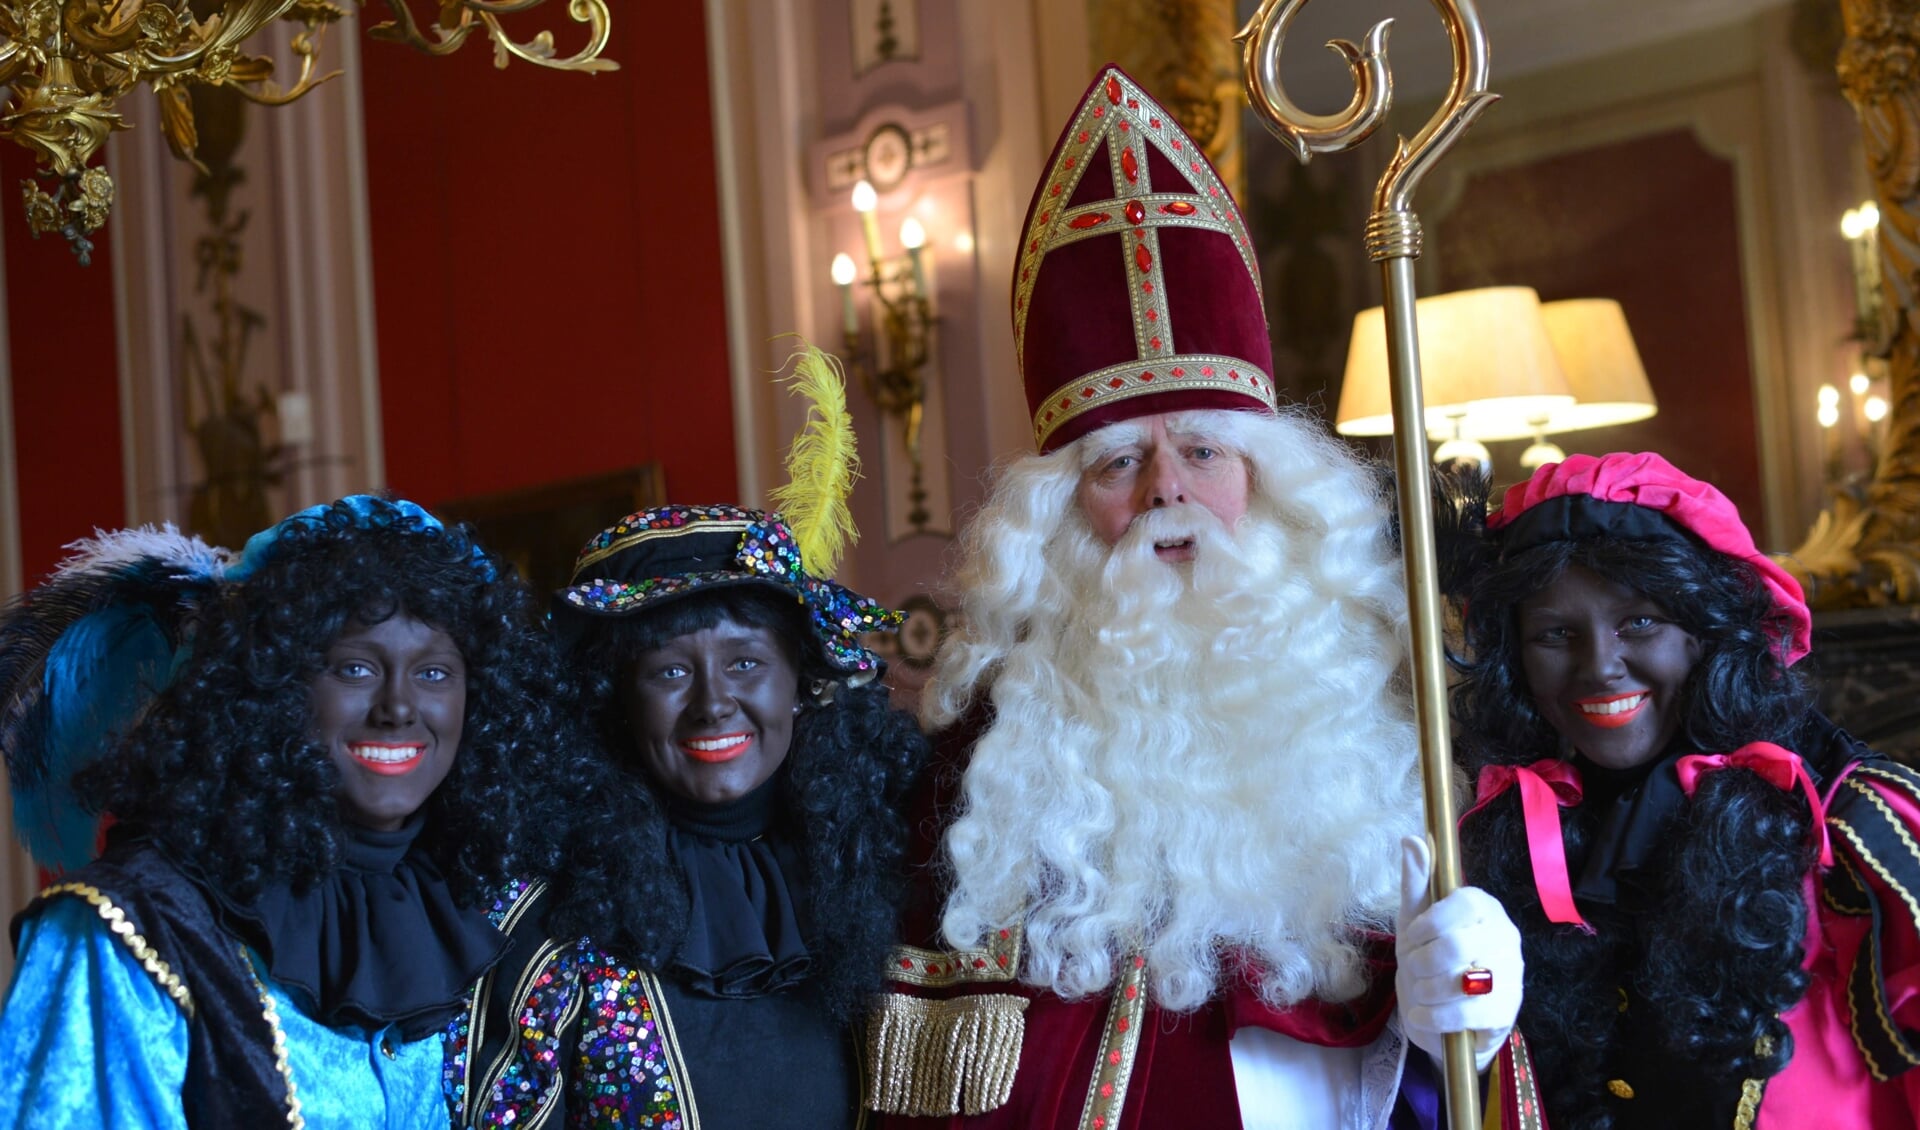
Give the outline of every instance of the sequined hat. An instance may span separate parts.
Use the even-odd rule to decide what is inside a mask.
[[[628,617],[693,593],[734,586],[757,585],[789,592],[807,609],[810,625],[830,666],[863,682],[879,674],[881,659],[860,642],[864,632],[897,629],[905,617],[828,579],[814,577],[806,571],[793,534],[779,515],[730,506],[675,506],[646,510],[628,516],[591,539],[578,555],[570,585],[556,593],[555,620],[564,632],[582,626],[582,617]]]
[[[1168,113],[1119,68],[1108,65],[1090,87],[1056,145],[1028,210],[1012,286],[1015,341],[1039,450],[1047,453],[1107,424],[1156,413],[1206,408],[1274,411],[1270,347],[1255,253],[1240,211],[1202,150]]]

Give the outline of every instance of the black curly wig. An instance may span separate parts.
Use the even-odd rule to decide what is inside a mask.
[[[450,772],[429,800],[418,845],[432,856],[462,903],[473,904],[511,878],[549,874],[556,862],[566,803],[587,783],[581,743],[566,741],[565,719],[556,713],[555,656],[530,592],[510,568],[476,550],[468,529],[433,527],[383,500],[372,500],[362,514],[338,502],[313,519],[284,522],[265,562],[243,581],[228,586],[195,623],[188,659],[117,750],[76,777],[76,790],[177,861],[193,867],[239,902],[274,882],[303,889],[330,871],[340,859],[343,830],[336,800],[340,772],[315,736],[310,691],[332,642],[349,626],[406,614],[450,634],[467,664],[466,713],[461,746]]]
[[[1462,823],[1462,847],[1469,879],[1497,896],[1522,930],[1527,984],[1519,1024],[1530,1045],[1549,1119],[1564,1130],[1704,1124],[1684,1103],[1638,1102],[1631,1122],[1615,1110],[1606,1083],[1618,1075],[1670,1079],[1675,1095],[1738,1092],[1743,1081],[1777,1075],[1793,1052],[1782,1014],[1805,994],[1803,880],[1813,861],[1808,803],[1743,769],[1708,774],[1661,836],[1656,856],[1666,868],[1650,904],[1633,914],[1610,906],[1581,906],[1594,934],[1547,920],[1537,895],[1518,790],[1511,790]],[[1452,700],[1460,757],[1472,774],[1488,764],[1522,765],[1569,750],[1533,705],[1521,663],[1517,606],[1576,565],[1652,598],[1702,649],[1686,685],[1687,709],[1675,747],[1722,753],[1759,740],[1792,748],[1812,706],[1805,681],[1783,665],[1776,634],[1782,615],[1751,567],[1692,540],[1676,529],[1672,539],[1549,540],[1501,558],[1498,538],[1456,534],[1447,586],[1461,609],[1465,649],[1453,659],[1460,676]],[[1562,810],[1569,872],[1579,874],[1601,822],[1597,804]]]
[[[582,626],[571,655],[589,718],[619,781],[602,793],[611,802],[583,807],[565,858],[548,927],[556,936],[590,936],[613,952],[658,971],[677,954],[688,928],[689,898],[685,878],[667,852],[667,821],[663,799],[632,756],[633,738],[621,688],[637,656],[671,640],[730,620],[773,631],[797,663],[801,707],[787,758],[776,774],[780,828],[799,846],[807,866],[803,937],[815,959],[819,988],[834,1017],[844,1020],[864,1011],[868,995],[882,987],[885,952],[894,939],[897,908],[903,892],[907,832],[900,803],[927,756],[927,744],[911,715],[893,708],[882,684],[847,687],[844,675],[827,666],[800,604],[769,586],[739,586],[685,597],[636,616],[592,620]]]

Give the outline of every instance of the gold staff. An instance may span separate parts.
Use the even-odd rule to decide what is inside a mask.
[[[1427,828],[1433,848],[1432,895],[1438,901],[1460,885],[1460,864],[1450,783],[1452,772],[1442,634],[1441,596],[1437,580],[1417,332],[1413,262],[1421,250],[1421,227],[1409,201],[1423,176],[1498,96],[1487,92],[1488,53],[1483,30],[1472,0],[1431,0],[1445,22],[1452,48],[1453,70],[1449,90],[1439,109],[1411,141],[1401,138],[1393,158],[1377,187],[1365,237],[1369,257],[1382,266],[1399,509],[1409,603],[1417,713],[1420,734]],[[1390,20],[1375,25],[1361,47],[1340,39],[1328,45],[1346,58],[1356,89],[1346,108],[1333,116],[1304,113],[1286,96],[1277,72],[1287,26],[1308,0],[1265,0],[1236,38],[1242,42],[1246,89],[1253,108],[1304,164],[1316,153],[1340,152],[1362,142],[1383,121],[1391,100],[1391,77],[1384,57]],[[1473,1130],[1480,1125],[1474,1053],[1468,1033],[1453,1033],[1444,1042],[1449,1124],[1454,1130]]]

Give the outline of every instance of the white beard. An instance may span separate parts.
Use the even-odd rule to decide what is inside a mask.
[[[1233,534],[1203,508],[1184,506],[1145,514],[1110,552],[1095,539],[1074,505],[988,509],[971,544],[980,554],[998,521],[1052,521],[1040,563],[973,562],[961,572],[969,636],[951,644],[931,692],[932,713],[988,681],[995,720],[975,747],[963,783],[961,811],[943,841],[953,883],[942,924],[951,944],[972,945],[989,930],[1024,924],[1023,980],[1073,999],[1111,986],[1121,961],[1143,953],[1153,1002],[1174,1011],[1197,1008],[1220,988],[1230,954],[1248,961],[1269,1004],[1351,999],[1367,987],[1359,931],[1389,929],[1397,902],[1399,838],[1421,830],[1416,741],[1402,669],[1404,608],[1397,560],[1386,551],[1378,502],[1356,474],[1359,501],[1345,518],[1297,523],[1259,497]],[[1153,543],[1191,536],[1197,545],[1192,564],[1170,564],[1155,557]],[[1016,601],[999,592],[1013,575],[1047,578]],[[971,621],[983,602],[997,603],[982,630]],[[1034,545],[1015,530],[1007,543]]]

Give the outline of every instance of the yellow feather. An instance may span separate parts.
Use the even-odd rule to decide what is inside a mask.
[[[789,484],[772,492],[771,501],[793,532],[805,567],[813,576],[828,577],[834,574],[844,551],[858,536],[847,501],[860,466],[851,418],[847,408],[845,386],[838,361],[801,338],[801,347],[788,359],[794,370],[786,380],[790,393],[806,397],[810,403],[805,425],[795,438],[785,462]]]

